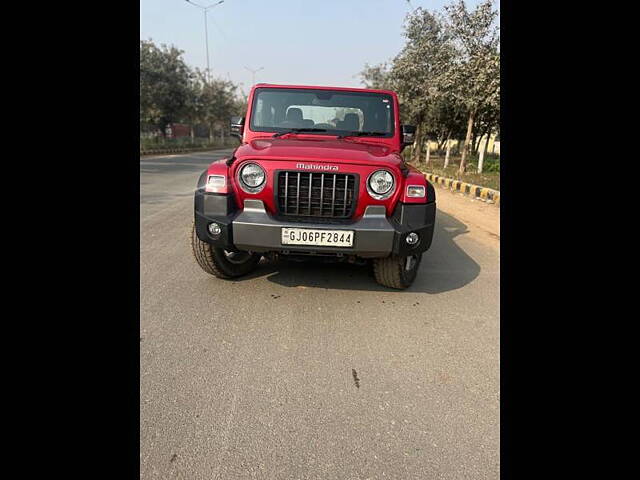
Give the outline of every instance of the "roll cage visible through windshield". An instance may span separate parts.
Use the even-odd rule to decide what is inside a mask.
[[[283,133],[297,129],[310,129],[304,134],[331,135],[342,136],[359,132],[364,135],[368,132],[377,137],[394,137],[394,107],[392,96],[384,93],[333,90],[282,88],[270,88],[256,88],[251,112],[250,127],[251,131]]]

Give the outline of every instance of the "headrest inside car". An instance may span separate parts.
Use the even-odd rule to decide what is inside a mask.
[[[343,127],[346,130],[355,131],[359,130],[360,123],[358,115],[354,113],[347,113],[344,118]]]
[[[301,122],[303,119],[303,114],[301,109],[299,108],[289,108],[286,115],[286,120],[288,121],[292,121]]]

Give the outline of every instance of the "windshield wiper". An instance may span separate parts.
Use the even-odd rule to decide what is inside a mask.
[[[328,131],[326,129],[316,128],[292,128],[285,131],[276,133],[272,136],[273,138],[282,136],[286,134],[292,133],[313,132],[324,132]]]
[[[338,138],[354,137],[367,136],[384,136],[388,134],[384,132],[370,131],[353,131],[345,134],[339,135]]]

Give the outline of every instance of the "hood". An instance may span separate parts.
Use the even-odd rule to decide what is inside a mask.
[[[293,138],[266,138],[264,139],[256,139],[237,148],[235,155],[239,160],[250,158],[269,160],[292,160],[322,162],[339,162],[356,164],[377,165],[382,163],[401,168],[402,160],[398,153],[393,151],[387,145],[368,143],[346,139],[307,138],[303,139]]]

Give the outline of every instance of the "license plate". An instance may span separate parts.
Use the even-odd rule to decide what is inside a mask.
[[[322,246],[345,247],[353,247],[354,231],[336,230],[289,228],[282,228],[282,245],[299,245]]]

